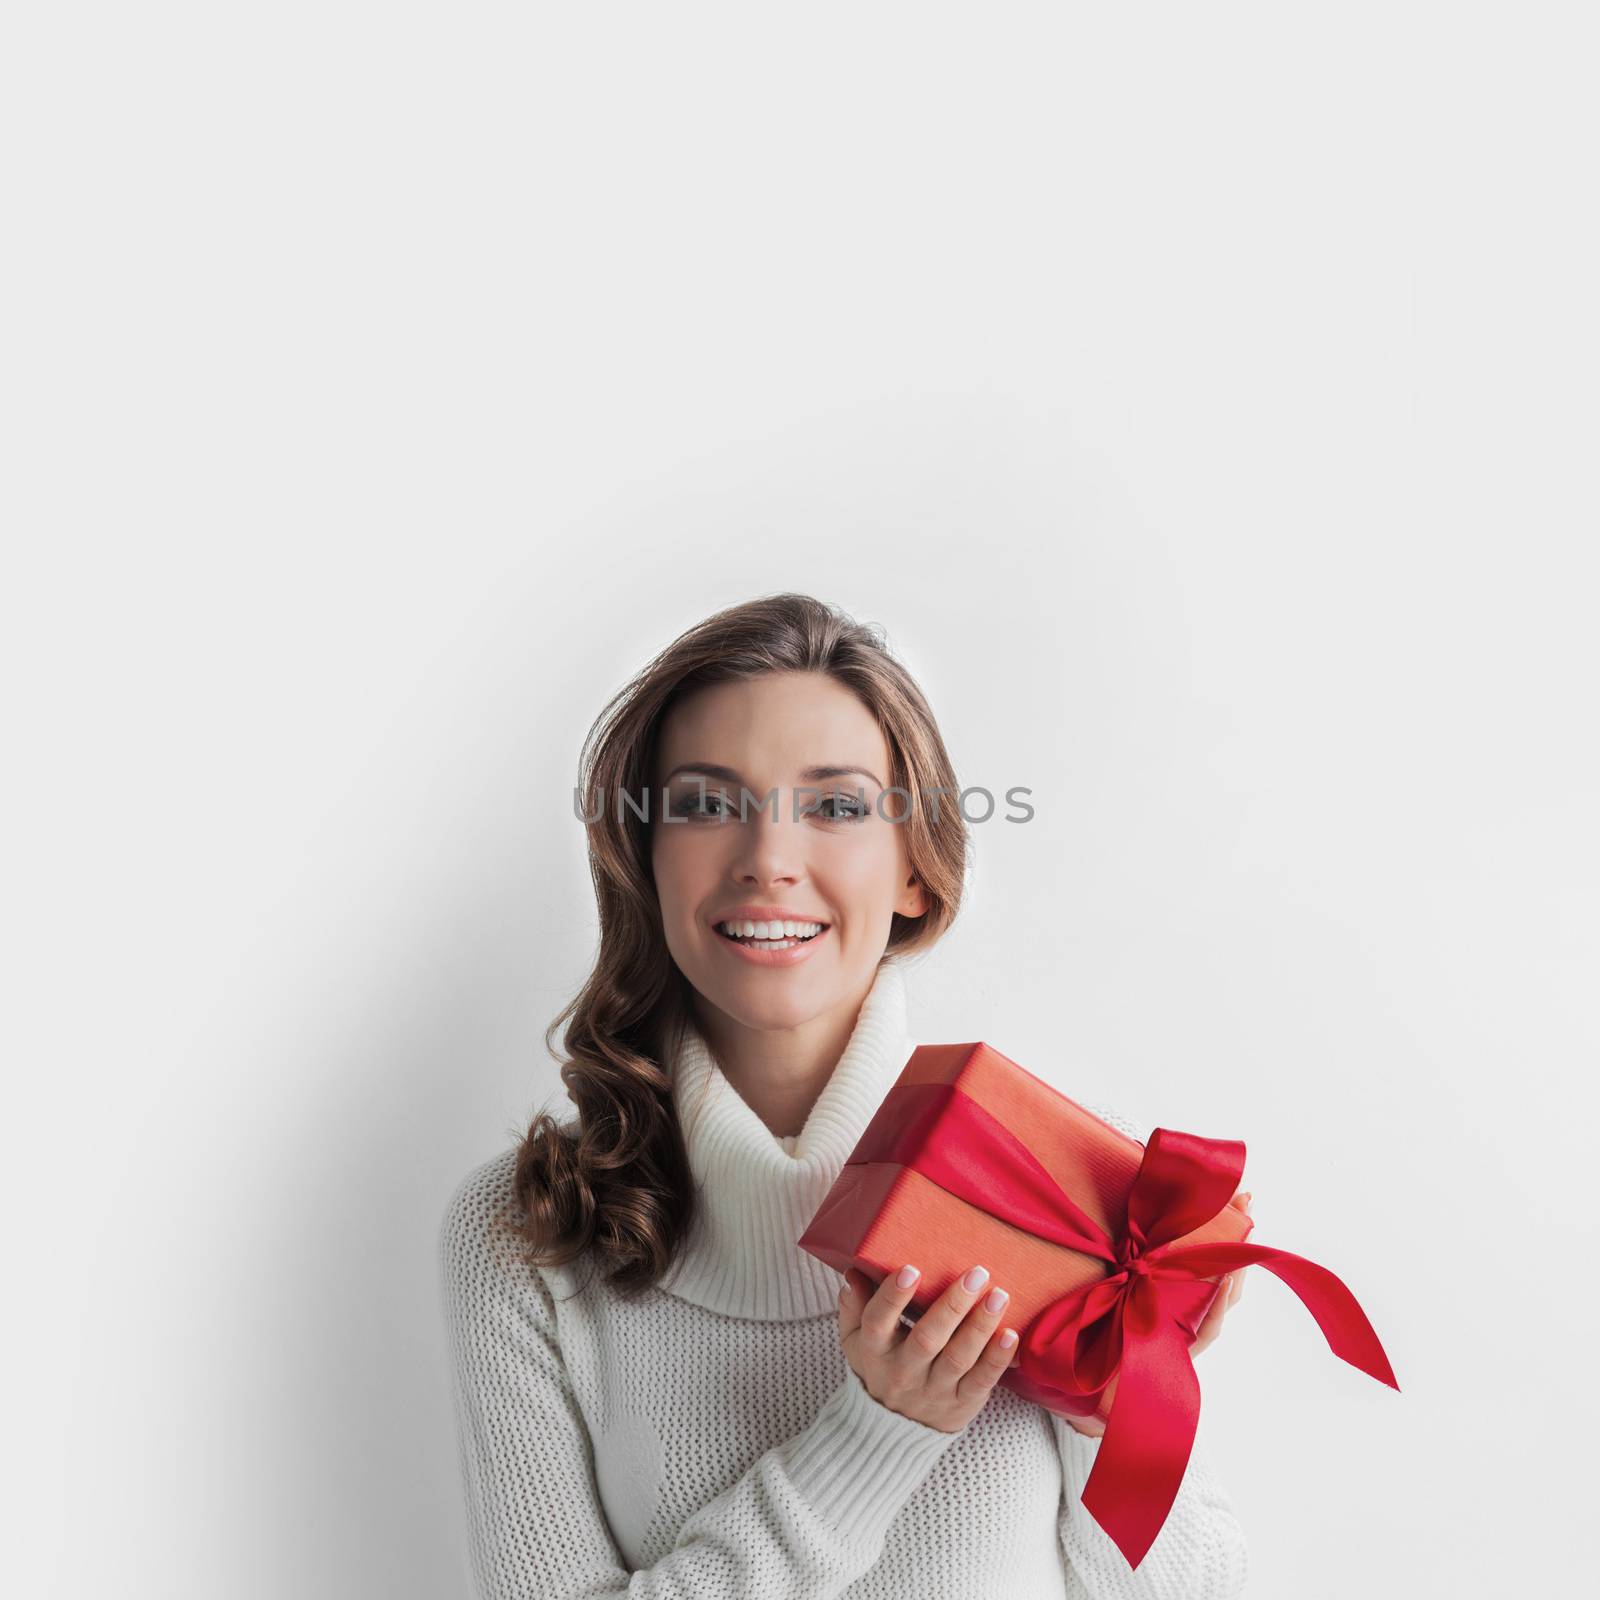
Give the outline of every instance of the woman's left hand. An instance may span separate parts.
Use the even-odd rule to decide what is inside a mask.
[[[1211,1344],[1219,1334],[1225,1314],[1242,1296],[1245,1268],[1241,1267],[1227,1274],[1222,1285],[1211,1304],[1190,1347],[1191,1359]],[[1081,1433],[1093,1437],[1102,1436],[1106,1428],[1103,1419],[1093,1415],[1085,1417],[1066,1417],[1062,1419]],[[1251,1196],[1250,1192],[1241,1192],[1229,1202],[1249,1214]],[[1112,1389],[1116,1381],[1113,1377]]]
[[[1229,1307],[1237,1304],[1240,1295],[1244,1293],[1244,1267],[1236,1267],[1222,1281],[1222,1285],[1200,1324],[1200,1329],[1189,1348],[1190,1358],[1197,1356],[1222,1330],[1222,1319],[1227,1316]],[[1242,1191],[1227,1203],[1245,1212],[1250,1211],[1250,1196],[1248,1191]]]

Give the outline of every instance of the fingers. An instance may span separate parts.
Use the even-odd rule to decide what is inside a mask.
[[[900,1333],[899,1317],[915,1293],[921,1271],[910,1263],[894,1274],[889,1274],[874,1288],[864,1274],[853,1268],[847,1270],[845,1287],[841,1294],[841,1339],[854,1332],[868,1348],[881,1351],[896,1343]]]
[[[973,1302],[940,1353],[933,1360],[931,1369],[957,1384],[976,1371],[990,1385],[1008,1368],[1016,1353],[1015,1330],[1003,1326],[1010,1298],[1007,1290],[986,1283],[973,1292]],[[1010,1343],[1001,1342],[1007,1332],[1014,1335]]]
[[[983,1306],[990,1288],[987,1268],[978,1265],[953,1281],[908,1332],[903,1349],[906,1361],[926,1369],[938,1362],[952,1382],[968,1369],[991,1336],[998,1331],[1003,1305],[992,1311]],[[971,1313],[976,1317],[972,1331],[957,1339],[955,1351],[946,1350],[957,1329]]]
[[[1245,1277],[1245,1268],[1239,1268],[1230,1274],[1227,1297],[1227,1308],[1236,1304],[1243,1292]],[[1246,1213],[1250,1214],[1251,1208],[1252,1194],[1248,1191],[1241,1191],[1229,1202]]]
[[[1237,1269],[1224,1277],[1205,1314],[1190,1347],[1191,1356],[1204,1350],[1219,1334],[1224,1316],[1237,1295],[1235,1280],[1242,1276],[1243,1269]]]
[[[956,1379],[956,1392],[963,1401],[969,1401],[992,1389],[1017,1358],[1016,1329],[997,1326],[986,1341],[980,1338],[974,1360]],[[1014,1342],[1008,1344],[1004,1342],[1008,1338]]]
[[[1016,1328],[1004,1324],[1010,1297],[1006,1290],[989,1282],[986,1270],[978,1266],[952,1284],[906,1338],[923,1353],[953,1316],[956,1325],[929,1362],[928,1373],[951,1385],[962,1404],[978,1405],[1020,1355]],[[938,1318],[925,1346],[917,1337],[917,1331],[931,1314]]]

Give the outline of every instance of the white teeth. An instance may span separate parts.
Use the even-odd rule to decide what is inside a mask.
[[[824,925],[815,922],[786,920],[757,922],[748,920],[736,920],[719,923],[717,927],[726,933],[759,940],[774,940],[798,938],[809,938],[821,932]]]

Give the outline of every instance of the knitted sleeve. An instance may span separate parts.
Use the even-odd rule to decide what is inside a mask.
[[[1138,1568],[1130,1569],[1125,1557],[1083,1505],[1081,1497],[1100,1446],[1100,1438],[1082,1434],[1064,1419],[1047,1412],[1063,1468],[1063,1495],[1057,1534],[1075,1600],[1233,1600],[1244,1592],[1248,1574],[1248,1546],[1232,1504],[1198,1435],[1169,1515]],[[1141,1126],[1101,1106],[1087,1106],[1092,1113],[1142,1143],[1147,1133]]]
[[[512,1260],[490,1240],[480,1193],[463,1184],[449,1202],[440,1231],[440,1273],[474,1572],[479,1600],[586,1600],[625,1595],[643,1600],[833,1599],[878,1561],[890,1523],[956,1436],[895,1412],[875,1401],[851,1368],[805,1428],[765,1452],[741,1477],[684,1522],[672,1551],[647,1569],[630,1572],[611,1534],[598,1495],[592,1444],[557,1339],[553,1297],[542,1273]]]

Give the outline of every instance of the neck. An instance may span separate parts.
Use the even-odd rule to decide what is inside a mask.
[[[775,1138],[797,1136],[843,1055],[871,986],[871,982],[858,993],[848,996],[829,1011],[794,1027],[766,1029],[746,1025],[698,997],[695,1010],[698,1029],[726,1079]]]
[[[797,1245],[873,1115],[914,1049],[907,1030],[905,978],[896,961],[884,961],[851,1023],[846,1041],[801,1119],[793,1152],[786,1150],[772,1124],[786,1125],[782,1115],[760,1116],[719,1066],[696,1025],[690,1025],[673,1064],[673,1094],[696,1189],[694,1222],[677,1260],[659,1286],[667,1292],[719,1313],[763,1320],[784,1320],[836,1314],[840,1275]],[[769,1080],[771,1056],[745,1058]],[[756,1042],[774,1036],[754,1029]]]

